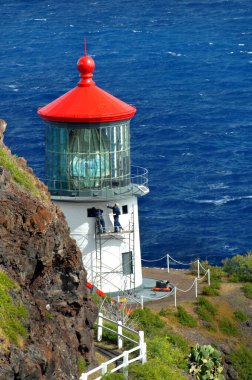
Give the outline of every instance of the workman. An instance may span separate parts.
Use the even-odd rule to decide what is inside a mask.
[[[92,209],[92,214],[96,219],[96,225],[99,233],[104,233],[106,232],[105,223],[103,215],[103,211],[102,209],[98,209],[94,207]]]
[[[119,204],[117,203],[116,202],[114,206],[107,205],[107,207],[113,210],[114,224],[114,232],[119,232],[119,231],[123,230],[123,229],[119,221],[119,217],[121,214],[120,207],[119,209]]]

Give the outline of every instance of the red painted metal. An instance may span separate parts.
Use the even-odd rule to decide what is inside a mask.
[[[85,55],[78,60],[77,67],[80,72],[80,77],[81,79],[76,87],[47,105],[41,108],[39,108],[38,113],[43,119],[58,122],[85,123],[93,123],[106,122],[129,119],[135,115],[136,108],[122,101],[96,86],[92,78],[95,67],[95,62],[90,56],[86,55],[86,50]]]

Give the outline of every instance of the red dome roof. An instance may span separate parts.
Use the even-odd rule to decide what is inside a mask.
[[[80,58],[77,64],[81,79],[76,87],[42,108],[39,108],[38,113],[43,119],[51,121],[60,122],[85,123],[90,123],[107,122],[128,119],[134,116],[136,108],[127,104],[108,93],[96,86],[94,81],[92,79],[95,63],[91,57],[85,55]]]

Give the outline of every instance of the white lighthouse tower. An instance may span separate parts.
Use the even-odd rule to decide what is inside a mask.
[[[88,281],[105,293],[114,293],[133,290],[142,285],[141,259],[137,197],[149,193],[147,174],[147,169],[131,166],[130,151],[130,121],[136,111],[134,107],[125,103],[99,88],[92,79],[95,66],[93,59],[85,53],[80,59],[77,64],[81,79],[76,87],[54,101],[38,110],[38,114],[45,120],[46,128],[46,178],[48,187],[54,201],[63,211],[70,227],[71,235],[76,241],[81,251],[84,265],[87,271]],[[118,204],[121,212],[119,220],[123,230],[114,233],[114,219],[113,210],[106,206]],[[102,231],[99,227],[99,218],[95,217],[94,210],[103,210],[106,232]]]

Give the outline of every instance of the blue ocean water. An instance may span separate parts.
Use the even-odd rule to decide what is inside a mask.
[[[188,260],[197,256],[217,264],[224,257],[248,251],[252,248],[252,23],[252,0],[126,0],[122,2],[115,0],[98,0],[88,1],[0,0],[1,19],[0,30],[0,117],[8,122],[5,141],[14,153],[25,157],[38,176],[44,177],[44,125],[35,112],[38,107],[48,103],[75,86],[78,80],[76,65],[78,58],[83,55],[83,39],[87,38],[88,52],[96,61],[94,79],[98,86],[127,102],[136,106],[138,111],[131,124],[132,164],[146,167],[149,171],[150,194],[139,201],[142,250],[143,258],[152,260],[163,256],[167,253],[178,259]]]

